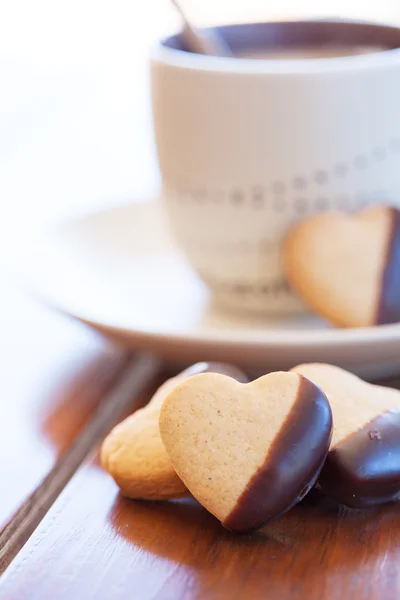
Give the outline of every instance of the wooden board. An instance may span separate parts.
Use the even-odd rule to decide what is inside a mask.
[[[115,485],[94,459],[77,472],[32,537],[6,572],[0,591],[9,600],[22,600],[28,588],[30,600],[67,600],[71,598],[127,600],[208,598],[213,599],[342,600],[397,600],[400,596],[400,506],[396,505],[363,511],[353,511],[314,496],[256,534],[239,536],[224,530],[217,521],[192,499],[161,503],[133,502],[120,496]]]
[[[38,306],[12,287],[2,290],[0,321],[0,341],[1,383],[0,420],[3,426],[0,442],[0,530],[50,472],[94,410],[125,364],[128,356],[125,351],[112,345],[91,330]]]
[[[138,382],[150,385],[159,366],[158,361],[149,357],[134,357],[120,347],[115,346],[90,329],[36,305],[12,287],[2,291],[2,310],[0,314],[0,347],[2,396],[0,404],[0,418],[2,425],[0,440],[0,573],[23,545],[76,470],[88,454],[121,415],[130,410],[135,399],[134,389]]]

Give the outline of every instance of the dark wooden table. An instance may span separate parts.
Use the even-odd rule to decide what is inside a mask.
[[[8,289],[2,300],[15,310],[18,305],[19,325],[2,316],[0,347],[2,368],[1,372],[0,501],[0,565],[4,573],[0,583],[0,597],[12,600],[128,599],[247,598],[358,600],[370,599],[393,600],[400,598],[400,504],[364,511],[351,511],[317,496],[310,497],[288,514],[252,536],[237,536],[222,529],[218,522],[193,500],[158,503],[133,502],[121,497],[114,483],[98,465],[98,445],[113,423],[144,403],[163,377],[162,366],[156,358],[146,355],[132,355],[79,324],[41,308],[17,291]]]

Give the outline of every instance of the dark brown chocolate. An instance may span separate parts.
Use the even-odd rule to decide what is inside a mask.
[[[391,228],[385,265],[381,285],[381,291],[377,311],[376,320],[376,324],[386,324],[400,322],[400,211],[391,207]]]
[[[392,502],[400,499],[400,408],[386,412],[378,416],[361,429],[353,433],[344,440],[329,453],[319,479],[318,486],[322,492],[339,502],[353,508],[360,508]]]
[[[228,363],[212,362],[199,362],[192,365],[183,371],[181,375],[186,378],[203,373],[215,373],[228,376],[236,380],[241,383],[247,383],[249,380],[245,373],[234,365]]]
[[[261,527],[271,519],[287,511],[304,497],[315,483],[327,454],[330,445],[332,426],[332,416],[330,406],[326,397],[322,390],[305,377],[300,375],[300,382],[297,397],[281,428],[269,450],[265,462],[252,477],[233,510],[223,523],[225,527],[237,532],[247,532]]]

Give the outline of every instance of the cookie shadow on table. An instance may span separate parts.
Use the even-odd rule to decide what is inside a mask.
[[[116,535],[120,536],[133,545],[154,555],[201,571],[211,572],[219,562],[230,563],[230,577],[242,579],[244,569],[253,578],[269,576],[271,582],[282,582],[294,563],[298,566],[292,580],[302,585],[304,574],[309,572],[315,582],[319,577],[324,582],[327,578],[345,574],[351,577],[368,564],[383,560],[388,547],[381,540],[390,536],[394,543],[400,543],[400,534],[393,535],[393,529],[400,529],[400,507],[393,505],[379,509],[353,510],[340,506],[314,491],[303,502],[259,531],[249,535],[237,535],[223,528],[217,520],[192,498],[188,498],[166,502],[151,502],[135,501],[119,496],[109,514],[109,521]],[[315,572],[315,565],[319,565],[319,572]]]

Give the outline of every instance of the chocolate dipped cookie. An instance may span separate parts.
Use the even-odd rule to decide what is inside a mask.
[[[400,391],[390,388],[369,384],[352,374],[340,368],[331,365],[315,363],[299,365],[292,370],[309,378],[323,389],[331,406],[333,417],[333,432],[331,446],[324,466],[319,477],[318,486],[325,494],[350,507],[360,508],[392,502],[400,499]]]
[[[303,221],[290,232],[284,245],[283,260],[285,273],[291,285],[305,303],[316,313],[339,326],[348,327],[361,327],[392,323],[400,321],[400,212],[395,207],[379,206],[364,210],[357,214],[328,213],[312,217]]]
[[[238,532],[250,531],[261,527],[271,519],[286,511],[300,500],[314,484],[326,457],[330,442],[332,424],[331,411],[326,397],[319,387],[300,374],[278,372],[266,375],[248,384],[242,384],[227,376],[208,373],[195,376],[179,384],[164,400],[160,413],[160,434],[173,466],[182,481],[197,500],[229,529]]]

